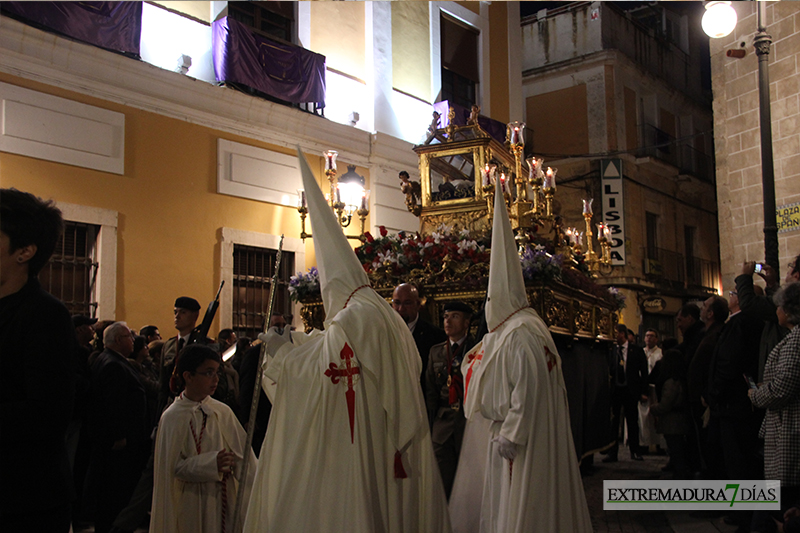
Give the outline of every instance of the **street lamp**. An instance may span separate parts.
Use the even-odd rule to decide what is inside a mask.
[[[776,276],[780,277],[774,181],[774,170],[771,125],[771,108],[769,86],[769,66],[768,61],[772,39],[766,31],[765,23],[766,15],[766,2],[757,0],[757,31],[754,38],[754,45],[758,62],[760,136],[762,172],[762,186],[764,221],[765,261],[775,270]],[[736,13],[729,2],[707,2],[702,24],[704,32],[712,38],[724,37],[732,32],[736,24]],[[724,26],[731,26],[726,32]]]

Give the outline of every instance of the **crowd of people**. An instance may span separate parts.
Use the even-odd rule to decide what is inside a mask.
[[[8,458],[0,485],[0,521],[12,531],[64,531],[93,523],[97,533],[133,531],[150,521],[150,531],[234,531],[236,510],[248,509],[242,521],[246,530],[335,531],[368,527],[393,531],[531,531],[590,531],[591,527],[571,433],[560,358],[544,321],[529,307],[504,202],[496,201],[488,294],[482,310],[451,300],[443,306],[443,330],[423,319],[419,290],[409,283],[396,286],[390,305],[374,291],[336,224],[327,224],[324,200],[301,157],[312,209],[323,299],[327,314],[325,331],[307,335],[292,331],[291,317],[271,316],[269,331],[254,342],[224,328],[213,341],[198,333],[199,303],[189,296],[178,297],[173,305],[175,335],[164,341],[158,326],[145,325],[136,332],[124,322],[69,315],[64,305],[41,289],[36,276],[53,251],[63,222],[55,205],[14,189],[0,191],[0,340],[3,344],[0,396],[0,450]],[[621,324],[609,360],[613,434],[618,435],[624,419],[631,458],[639,461],[650,445],[666,447],[675,479],[780,479],[786,521],[800,520],[800,332],[800,256],[792,262],[782,288],[768,264],[760,272],[767,288],[753,284],[755,263],[745,263],[727,299],[714,295],[700,307],[686,304],[675,317],[683,340],[659,343],[659,331],[647,330],[642,348],[631,331]],[[764,531],[776,522],[767,514],[741,512],[730,515],[743,531]],[[603,461],[617,462],[622,438],[618,438]],[[246,449],[246,429],[253,423],[252,449]],[[316,481],[297,489],[297,476]],[[257,413],[251,413],[254,393],[260,397]]]
[[[727,299],[716,295],[704,300],[702,308],[692,304],[683,305],[675,319],[683,341],[670,339],[657,348],[659,332],[652,329],[646,331],[644,349],[636,344],[634,332],[621,325],[617,326],[617,343],[610,358],[612,431],[617,440],[607,452],[603,462],[616,462],[621,441],[621,411],[626,422],[628,443],[632,459],[642,460],[642,451],[664,444],[669,454],[669,462],[663,469],[672,472],[675,479],[780,480],[783,511],[772,517],[768,513],[740,511],[732,513],[725,519],[743,531],[775,531],[776,521],[800,519],[800,340],[800,261],[800,255],[789,264],[783,287],[769,264],[761,265],[757,274],[755,262],[745,262]],[[755,274],[764,279],[765,288],[753,282]]]

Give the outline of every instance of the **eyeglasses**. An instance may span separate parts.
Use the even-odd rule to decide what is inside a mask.
[[[198,375],[202,375],[207,377],[212,379],[215,375],[217,378],[221,378],[223,374],[221,372],[214,370],[206,370],[208,371],[200,372],[194,372],[194,374]]]

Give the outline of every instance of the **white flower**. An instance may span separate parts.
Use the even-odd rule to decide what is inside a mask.
[[[465,238],[467,238],[470,236],[470,232],[469,229],[465,228],[460,231],[460,235]]]
[[[473,250],[477,249],[477,242],[473,240],[463,240],[458,243],[458,253],[463,255],[468,250]]]

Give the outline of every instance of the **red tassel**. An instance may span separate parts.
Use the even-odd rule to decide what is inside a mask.
[[[395,471],[393,476],[397,479],[404,479],[408,477],[407,473],[406,473],[402,463],[402,458],[401,454],[398,450],[395,455],[394,469]]]

